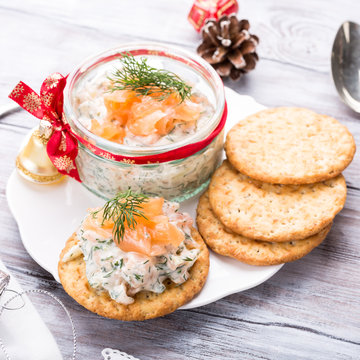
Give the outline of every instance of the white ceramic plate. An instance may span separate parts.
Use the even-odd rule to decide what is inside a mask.
[[[55,279],[59,281],[57,267],[59,255],[66,241],[75,230],[85,215],[87,208],[103,205],[103,201],[88,191],[80,184],[70,178],[53,185],[41,185],[33,184],[25,180],[14,170],[8,181],[7,188],[7,197],[10,208],[18,224],[23,243],[30,256],[42,267],[53,275]],[[206,284],[200,293],[190,302],[180,309],[187,309],[194,308],[208,304],[228,295],[254,287],[267,280],[280,269],[283,265],[271,266],[253,266],[244,264],[237,261],[211,252],[210,259],[210,271]],[[226,132],[236,123],[245,116],[265,108],[256,102],[252,97],[240,95],[230,89],[226,88],[226,95],[229,113],[227,123],[225,128]],[[199,196],[184,202],[181,206],[182,210],[188,212],[195,219],[196,208]]]

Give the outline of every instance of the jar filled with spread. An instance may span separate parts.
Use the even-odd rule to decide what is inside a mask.
[[[210,177],[220,162],[223,144],[223,128],[226,118],[226,106],[222,81],[210,65],[196,55],[180,50],[157,44],[131,44],[107,51],[87,60],[69,75],[64,93],[64,117],[79,140],[79,149],[76,159],[77,168],[83,185],[98,196],[108,199],[120,191],[125,191],[130,187],[134,191],[178,201],[182,201],[193,196],[207,186]]]

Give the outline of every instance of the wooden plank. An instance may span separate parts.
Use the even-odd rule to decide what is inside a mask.
[[[62,2],[45,3],[38,0],[31,3],[17,0],[3,6],[2,11],[22,16],[27,16],[36,21],[39,31],[44,30],[37,22],[47,20],[52,23],[43,42],[48,44],[55,40],[51,35],[55,33],[54,28],[66,24],[78,29],[78,33],[89,33],[96,38],[101,32],[104,43],[120,35],[127,37],[129,40],[148,41],[156,40],[184,46],[194,49],[194,46],[200,39],[186,19],[189,10],[192,4],[192,0],[178,1],[157,0],[150,5],[143,0],[123,1],[112,6],[106,6],[94,0],[88,1],[85,7],[82,2],[74,2],[67,6]],[[240,5],[240,17],[250,19],[252,25],[251,30],[261,38],[260,55],[267,58],[309,69],[314,69],[325,72],[329,71],[329,57],[334,36],[341,23],[351,17],[354,4],[351,0],[332,2],[331,7],[326,0],[301,2],[296,3],[283,0],[272,2],[262,0],[257,2],[243,1]],[[156,18],[161,18],[161,24],[154,24]],[[19,30],[14,34],[21,34]],[[120,38],[117,43],[122,43]]]

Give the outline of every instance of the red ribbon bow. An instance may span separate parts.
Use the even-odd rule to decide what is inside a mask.
[[[39,119],[48,121],[51,123],[53,130],[52,134],[47,144],[47,153],[51,161],[61,174],[68,175],[81,182],[75,160],[78,153],[78,143],[76,138],[71,131],[69,124],[65,120],[63,116],[63,93],[66,83],[66,78],[58,73],[54,73],[46,78],[41,87],[40,96],[23,82],[18,83],[9,96],[9,98],[15,101],[24,109]]]

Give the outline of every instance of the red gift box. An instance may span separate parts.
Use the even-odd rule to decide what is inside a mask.
[[[236,13],[239,9],[237,0],[196,0],[193,5],[189,13],[188,18],[189,22],[194,26],[195,30],[199,32],[205,23],[206,19],[212,18],[218,20],[223,14],[228,15],[232,13]]]

